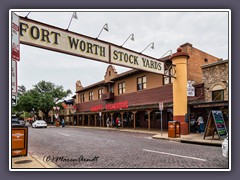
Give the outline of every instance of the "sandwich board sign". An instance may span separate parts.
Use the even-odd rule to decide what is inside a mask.
[[[209,114],[208,120],[206,126],[204,136],[204,140],[206,136],[212,136],[213,139],[214,137],[214,133],[216,132],[219,138],[220,139],[224,139],[226,137],[227,133],[227,131],[223,116],[222,111],[220,110],[212,110]]]

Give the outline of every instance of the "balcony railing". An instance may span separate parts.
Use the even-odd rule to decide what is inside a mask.
[[[102,94],[102,100],[113,100],[114,98],[114,93],[106,93]]]

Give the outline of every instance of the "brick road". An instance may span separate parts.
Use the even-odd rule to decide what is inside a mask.
[[[186,168],[190,169],[195,168],[228,168],[228,160],[221,155],[221,148],[219,147],[189,144],[157,139],[152,139],[150,134],[113,131],[95,129],[73,128],[58,128],[36,129],[29,128],[29,151],[41,158],[45,161],[49,161],[53,162],[62,168],[162,168]]]

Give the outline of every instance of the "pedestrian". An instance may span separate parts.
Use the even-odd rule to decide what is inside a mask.
[[[118,129],[119,119],[117,116],[116,122],[116,126]]]
[[[62,128],[65,127],[65,123],[63,118],[61,124],[62,124]]]
[[[200,133],[204,132],[204,123],[203,118],[201,114],[199,114],[199,116],[197,120],[198,128],[198,132]]]
[[[107,128],[107,129],[109,132],[109,128],[111,124],[110,118],[108,117],[106,122]]]

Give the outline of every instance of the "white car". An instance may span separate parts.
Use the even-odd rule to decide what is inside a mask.
[[[228,157],[229,152],[228,145],[228,134],[222,143],[222,154],[224,157]]]
[[[42,127],[47,128],[47,123],[43,120],[36,120],[32,123],[32,127],[35,128]]]

